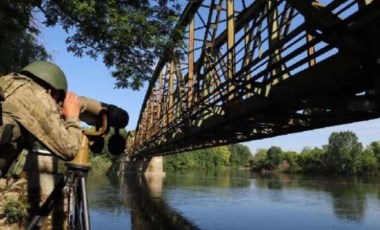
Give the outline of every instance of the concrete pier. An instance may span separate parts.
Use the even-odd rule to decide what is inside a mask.
[[[129,173],[133,172],[134,173],[155,174],[165,174],[163,170],[163,158],[164,157],[160,156],[149,158],[131,158],[127,156],[126,156],[124,160],[122,161],[120,165],[119,174]]]

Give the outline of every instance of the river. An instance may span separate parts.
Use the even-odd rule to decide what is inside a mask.
[[[115,176],[110,179],[105,176],[90,175],[88,179],[88,196],[92,229],[133,229],[138,230],[161,229],[250,229],[345,229],[380,229],[380,176],[362,177],[349,177],[276,174],[266,175],[255,174],[247,170],[219,170],[217,171],[194,171],[178,173],[167,173],[165,177],[161,176],[151,176],[144,178],[131,175],[119,178]]]

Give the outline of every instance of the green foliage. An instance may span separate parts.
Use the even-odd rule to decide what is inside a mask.
[[[356,174],[367,174],[375,171],[379,168],[378,155],[380,152],[380,145],[377,141],[372,143],[363,151],[362,145],[354,133],[348,131],[344,132],[332,133],[329,138],[329,142],[321,148],[316,147],[312,148],[304,148],[300,154],[296,152],[292,151],[283,152],[281,148],[274,146],[268,149],[258,149],[254,156],[250,153],[249,148],[243,145],[239,144],[228,146],[198,150],[186,153],[164,157],[164,164],[165,170],[179,170],[197,168],[209,169],[223,166],[242,167],[251,167],[255,171],[282,171],[312,173],[321,173]]]
[[[345,132],[335,132],[330,135],[328,144],[323,146],[322,148],[304,148],[300,154],[293,152],[282,152],[279,147],[271,147],[268,151],[264,149],[259,149],[253,159],[253,170],[259,171],[263,169],[268,170],[278,170],[295,172],[314,173],[324,173],[326,172],[342,174],[365,174],[373,172],[377,170],[379,166],[380,145],[379,142],[372,142],[365,151],[355,134],[349,131]],[[279,162],[283,161],[286,160],[290,166],[289,170],[285,167],[279,167]]]
[[[299,154],[296,160],[297,163],[300,167],[301,171],[308,173],[311,172],[320,172],[325,171],[325,162],[324,164],[325,151],[322,149],[316,147],[312,149],[310,148],[304,148],[300,155]]]
[[[229,166],[233,164],[232,162],[239,163],[232,166],[249,166],[252,156],[248,148],[242,145],[238,146],[232,147],[224,146],[206,149],[192,151],[188,152],[164,157],[164,166],[165,170],[174,170],[197,169],[208,169],[219,168],[225,166]],[[235,149],[233,154],[231,149]],[[248,161],[244,161],[245,158]],[[248,153],[250,157],[246,154]],[[241,156],[238,155],[241,154]],[[235,160],[238,159],[238,161]]]
[[[20,36],[21,35],[37,35],[39,31],[33,20],[33,12],[38,12],[44,19],[45,26],[60,26],[68,33],[66,41],[68,51],[79,57],[87,55],[94,59],[101,56],[105,65],[113,70],[112,74],[117,80],[116,87],[138,89],[142,86],[144,81],[149,80],[158,57],[162,56],[167,46],[177,46],[176,41],[169,39],[176,34],[180,35],[184,32],[180,29],[172,30],[181,11],[178,2],[174,0],[158,0],[126,1],[113,0],[103,1],[71,0],[64,1],[54,0],[49,1],[45,0],[37,1],[33,0],[17,1],[5,0],[0,3],[1,35],[0,40],[2,49],[11,49],[14,40],[21,40],[26,37],[28,41],[32,41],[32,46],[45,55],[43,47],[35,44],[30,36]],[[18,52],[11,53],[7,52],[2,52],[4,60],[17,56]],[[36,49],[33,58],[40,58],[41,55],[36,55]],[[20,47],[15,49],[20,52]],[[164,55],[170,56],[170,52]],[[27,45],[31,45],[22,41]]]
[[[217,167],[227,166],[230,165],[231,157],[231,153],[228,147],[226,146],[219,146],[221,147],[217,147],[213,150],[215,150],[214,157],[214,165]]]
[[[230,166],[231,164],[231,152],[228,146],[222,146],[218,147],[217,151],[220,152],[220,153],[222,157],[222,161],[225,166]]]
[[[276,146],[272,146],[274,147],[269,148],[267,154],[267,162],[270,170],[271,169],[275,169],[281,162],[283,158],[283,152],[281,148]]]
[[[252,166],[253,156],[251,152],[248,147],[241,144],[233,144],[235,145],[231,145],[229,149],[231,153],[230,158],[230,162],[231,166],[236,167],[248,167]]]
[[[361,154],[362,150],[362,145],[358,140],[357,136],[353,132],[347,131],[343,132],[334,132],[330,135],[326,153],[326,162],[328,167],[331,171],[335,171],[339,173],[356,173],[358,169],[356,163],[357,157]]]
[[[370,149],[366,149],[360,154],[356,157],[355,164],[355,173],[358,174],[364,174],[370,172],[372,172],[376,170],[378,165],[377,162],[377,160],[375,156],[373,151]]]
[[[8,73],[17,71],[28,64],[36,60],[45,60],[49,58],[49,56],[43,46],[36,41],[36,37],[39,33],[37,29],[33,24],[31,15],[32,7],[30,4],[26,4],[16,1],[5,0],[0,2],[0,47],[0,76]]]
[[[195,160],[196,156],[196,152],[194,150],[193,152],[183,153],[164,157],[164,166],[165,170],[182,170],[190,168],[194,168],[196,167]]]
[[[24,221],[25,221],[28,216],[28,209],[31,207],[27,204],[22,201],[17,199],[9,199],[8,201],[7,199],[4,209],[4,214],[8,223],[11,224],[17,223],[20,224]]]
[[[301,171],[301,168],[298,163],[298,159],[299,155],[298,156],[297,152],[292,151],[288,151],[283,153],[283,160],[285,160],[289,163],[290,167],[289,171],[298,172],[296,171]]]
[[[268,168],[267,151],[266,149],[258,149],[256,153],[253,157],[253,170],[256,171],[260,171],[262,169],[266,169]]]
[[[372,151],[376,159],[378,164],[380,164],[380,142],[378,141],[374,141],[376,142],[372,142],[369,146],[369,147]]]
[[[112,164],[112,162],[110,158],[106,155],[99,155],[92,157],[90,160],[92,168],[91,172],[97,174],[105,174],[110,168]]]

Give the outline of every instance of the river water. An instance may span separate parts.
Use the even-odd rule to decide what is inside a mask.
[[[131,175],[119,178],[115,176],[110,179],[105,176],[90,175],[88,179],[88,196],[92,229],[133,229],[137,230],[166,229],[271,229],[380,229],[380,176],[362,177],[344,177],[276,174],[266,175],[255,174],[247,170],[220,170],[211,172],[196,171],[177,173],[167,173],[165,177],[161,176],[142,177]]]

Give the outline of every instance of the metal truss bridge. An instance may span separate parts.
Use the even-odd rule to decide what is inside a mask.
[[[176,27],[184,28],[186,32],[177,39],[186,45],[176,49],[171,57],[162,57],[158,63],[148,89],[141,111],[136,130],[130,133],[127,142],[127,153],[131,156],[140,156],[144,157],[177,153],[190,150],[265,138],[329,126],[371,119],[380,117],[379,100],[380,80],[380,0],[197,0],[189,1]]]

